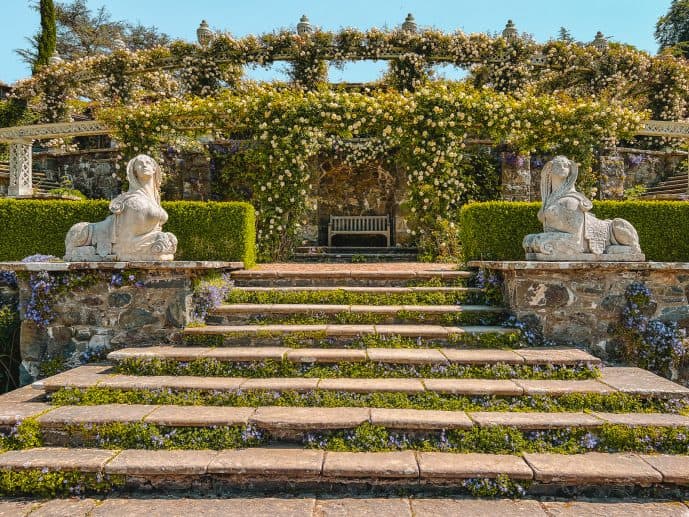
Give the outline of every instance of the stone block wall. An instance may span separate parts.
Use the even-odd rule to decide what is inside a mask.
[[[67,365],[75,366],[83,362],[84,357],[115,348],[130,346],[147,346],[178,341],[181,337],[181,329],[190,322],[194,306],[193,299],[195,281],[206,275],[241,268],[241,263],[211,262],[127,263],[122,262],[94,263],[0,263],[0,269],[15,269],[18,277],[21,327],[20,346],[22,364],[20,373],[22,384],[29,383],[38,376],[41,365],[50,360],[64,361]],[[47,283],[49,295],[44,295],[41,291]]]
[[[542,329],[545,338],[559,344],[585,346],[597,355],[605,359],[615,344],[611,330],[620,323],[622,310],[626,302],[624,293],[627,287],[634,282],[643,282],[650,290],[656,305],[652,317],[665,321],[676,321],[681,328],[689,329],[689,263],[668,263],[646,262],[637,263],[541,262],[516,261],[512,262],[484,261],[469,264],[501,273],[503,280],[503,290],[506,306],[520,320],[534,323]]]

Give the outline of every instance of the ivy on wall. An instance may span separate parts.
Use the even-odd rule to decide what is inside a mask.
[[[98,112],[98,118],[114,129],[116,138],[126,146],[125,153],[156,153],[171,142],[196,142],[200,136],[231,140],[222,174],[241,178],[257,211],[257,233],[260,258],[271,261],[288,256],[295,244],[308,209],[313,209],[312,194],[316,180],[315,161],[319,156],[336,156],[352,165],[369,163],[374,160],[392,164],[405,182],[410,229],[419,242],[430,246],[439,239],[426,239],[431,232],[452,233],[460,205],[481,198],[481,182],[477,182],[465,148],[468,137],[507,143],[523,154],[537,151],[566,154],[582,163],[582,175],[589,173],[594,151],[602,141],[631,136],[645,115],[610,100],[579,100],[562,94],[517,96],[487,88],[477,89],[463,83],[434,81],[412,92],[304,90],[273,85],[245,85],[236,90],[224,90],[213,96],[163,100],[153,104],[111,107]]]

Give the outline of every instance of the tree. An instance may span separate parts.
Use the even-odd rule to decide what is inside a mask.
[[[56,31],[56,15],[53,0],[40,0],[39,6],[41,21],[41,31],[38,36],[37,45],[37,52],[36,59],[33,63],[33,72],[35,73],[37,69],[48,64],[50,58],[56,50],[56,44],[57,40]]]
[[[660,51],[666,51],[686,57],[689,57],[689,0],[673,0],[666,15],[660,17],[656,23],[655,37],[658,42],[660,47]]]
[[[133,24],[123,20],[113,20],[107,9],[103,6],[94,11],[88,8],[85,0],[73,0],[69,3],[55,3],[55,13],[57,33],[56,42],[56,50],[63,59],[70,60],[88,55],[92,55],[111,51],[115,40],[121,39],[132,51],[169,43],[170,39],[166,34],[160,33],[155,26],[144,26],[139,23]],[[32,64],[36,61],[38,54],[40,34],[27,39],[31,46],[26,49],[20,49],[16,51],[24,61]],[[35,9],[39,10],[39,5],[34,4]]]
[[[575,38],[573,37],[568,29],[564,27],[560,27],[557,38],[559,41],[563,41],[571,44],[575,42]]]

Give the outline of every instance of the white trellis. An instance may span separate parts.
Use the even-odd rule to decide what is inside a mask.
[[[10,144],[9,163],[10,183],[9,181],[8,195],[11,197],[31,196],[33,194],[32,177],[32,140],[13,142]]]

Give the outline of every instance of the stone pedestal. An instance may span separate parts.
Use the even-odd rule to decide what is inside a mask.
[[[649,288],[656,303],[655,312],[652,317],[667,321],[676,321],[682,328],[689,328],[689,263],[633,262],[539,262],[517,261],[475,261],[468,265],[499,272],[504,280],[503,289],[506,307],[520,320],[536,323],[542,328],[545,338],[563,345],[585,345],[598,355],[605,358],[609,345],[613,345],[613,337],[610,332],[620,321],[622,310],[626,302],[624,293],[627,287],[634,282],[642,282]]]
[[[41,363],[51,360],[63,361],[70,365],[78,365],[85,357],[97,352],[127,346],[145,346],[176,342],[181,336],[180,332],[190,321],[193,309],[192,301],[194,281],[209,274],[225,272],[243,268],[242,263],[174,261],[170,262],[108,262],[0,263],[0,270],[14,270],[18,277],[21,326],[20,348],[22,361],[21,378],[24,385],[37,377]],[[39,289],[37,281],[48,283],[50,295],[39,298],[48,302],[38,304],[38,311],[31,309],[30,301]]]

